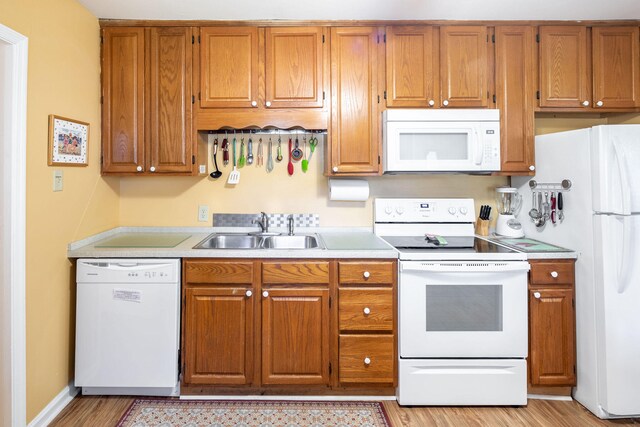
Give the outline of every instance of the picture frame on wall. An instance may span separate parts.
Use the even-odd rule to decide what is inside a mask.
[[[48,166],[88,166],[88,154],[89,132],[90,124],[85,122],[50,114],[49,119],[48,148]]]

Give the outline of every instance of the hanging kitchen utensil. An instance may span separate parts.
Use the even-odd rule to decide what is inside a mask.
[[[273,158],[273,146],[271,137],[269,138],[268,147],[268,157],[267,161],[266,170],[269,174],[273,169],[274,167]]]
[[[234,135],[232,146],[233,167],[233,171],[229,174],[227,183],[230,184],[236,184],[239,182],[240,178],[240,172],[237,168],[236,163],[236,139]]]
[[[238,161],[238,168],[240,168],[244,167],[246,159],[245,160],[244,151],[244,137],[241,137],[241,141],[240,150]]]
[[[537,219],[539,216],[539,212],[537,206],[537,193],[536,191],[532,191],[532,207],[529,212],[529,217],[533,220]]]
[[[278,162],[282,161],[283,157],[282,155],[281,138],[279,134],[278,136],[278,141],[277,152],[276,161]]]
[[[247,151],[248,151],[246,162],[247,162],[247,165],[249,165],[253,164],[254,157],[253,154],[253,142],[250,134],[248,141]]]
[[[262,138],[259,138],[259,141],[257,151],[256,165],[258,166],[262,166],[263,164],[263,147]]]
[[[310,162],[316,147],[318,143],[318,139],[314,136],[312,135],[309,141],[310,149],[311,152],[310,153],[308,160],[308,162]]]
[[[560,222],[563,222],[564,218],[563,203],[563,196],[562,192],[558,192],[557,206],[559,214],[558,213],[558,218]]]
[[[223,151],[223,165],[226,166],[229,164],[229,143],[227,138],[225,137],[223,140],[221,147]]]
[[[552,224],[556,224],[556,197],[555,192],[552,192],[551,195],[551,216],[550,216]]]
[[[289,175],[292,176],[294,172],[294,167],[292,161],[292,140],[290,137],[288,145],[289,147],[288,151],[289,155],[289,159],[287,168],[288,172]]]
[[[303,138],[303,159],[301,163],[301,168],[302,172],[306,173],[308,169],[308,161],[306,157],[307,144],[307,140],[305,135]]]
[[[302,159],[303,155],[302,150],[300,150],[299,145],[299,141],[297,137],[296,136],[295,143],[295,147],[291,152],[291,156],[293,160],[298,161]],[[290,145],[291,143],[291,137],[290,139]]]
[[[549,193],[550,192],[544,192],[544,196],[545,200],[543,204],[543,216],[545,220],[545,221],[549,219],[550,215]]]
[[[222,174],[219,169],[217,163],[218,140],[218,139],[219,138],[215,138],[214,140],[213,149],[213,162],[215,167],[214,171],[210,173],[210,177],[214,179],[220,178]]]

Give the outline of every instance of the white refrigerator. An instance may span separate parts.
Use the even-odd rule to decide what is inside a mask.
[[[576,265],[577,384],[573,392],[573,397],[600,418],[640,417],[640,125],[605,125],[587,129],[537,136],[535,143],[537,169],[535,177],[514,177],[512,183],[524,197],[520,217],[526,236],[575,250],[579,253]],[[564,179],[572,180],[570,191],[563,191],[564,221],[553,224],[549,220],[543,228],[537,228],[527,216],[532,204],[532,191],[529,185],[531,179],[544,184],[560,183]]]

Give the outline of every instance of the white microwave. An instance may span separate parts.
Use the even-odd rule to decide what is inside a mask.
[[[389,174],[398,173],[451,172],[487,173],[500,170],[500,126],[499,109],[390,109],[383,112],[383,172]]]

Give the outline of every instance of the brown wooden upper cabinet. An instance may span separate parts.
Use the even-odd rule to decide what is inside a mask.
[[[267,28],[249,27],[201,27],[200,32],[200,107],[207,108],[315,108],[324,106],[324,68],[325,30],[321,27],[271,27]]]
[[[539,30],[540,80],[540,108],[556,108],[581,110],[588,109],[633,109],[640,106],[640,65],[639,30],[637,26],[603,27],[588,28],[584,26],[541,26]]]
[[[192,130],[192,29],[187,27],[128,28],[124,27],[103,28],[102,65],[102,84],[103,94],[102,117],[102,173],[123,175],[172,174],[193,174],[194,152]]]
[[[381,113],[380,102],[382,93],[383,65],[384,50],[382,43],[383,32],[377,27],[333,27],[331,31],[331,126],[327,160],[328,174],[377,175],[380,170],[381,124]]]
[[[489,87],[489,79],[488,58],[490,46],[488,35],[488,30],[486,26],[442,26],[440,30],[440,61],[441,107],[468,107],[479,108],[488,107]]]

